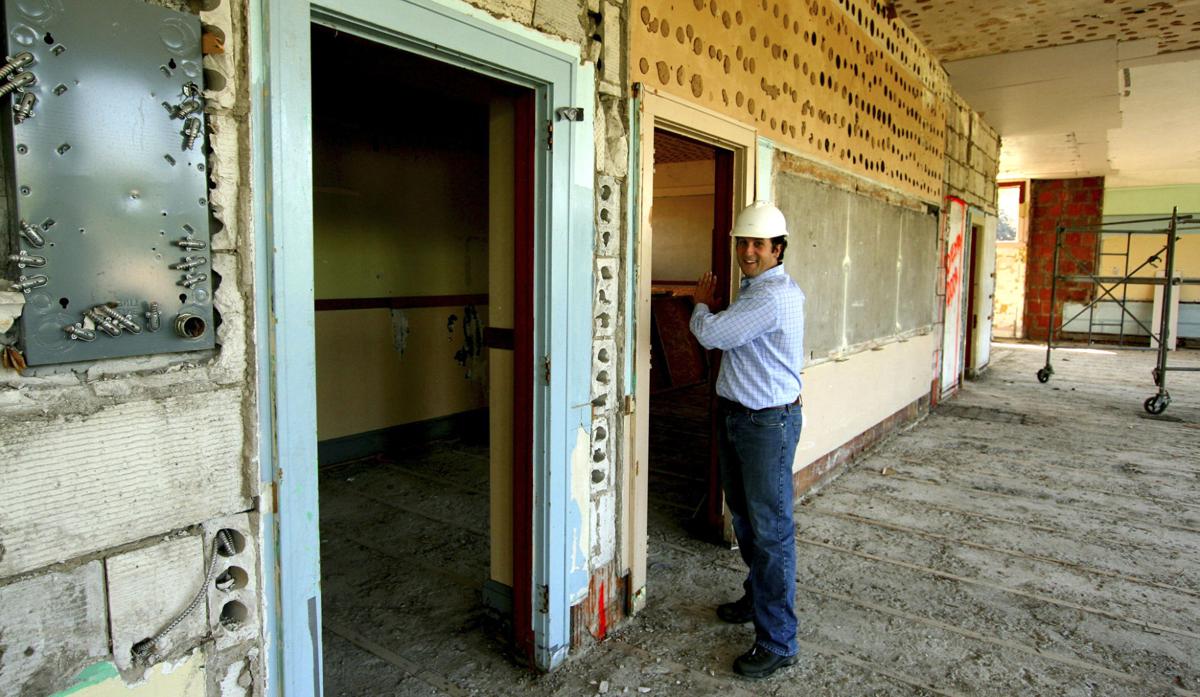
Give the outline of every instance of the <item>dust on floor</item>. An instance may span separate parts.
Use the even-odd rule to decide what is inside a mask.
[[[444,453],[333,468],[321,480],[327,695],[345,695],[1200,695],[1200,373],[1168,372],[1173,402],[1161,417],[1144,413],[1141,402],[1155,392],[1150,375],[1155,356],[1145,352],[1056,350],[1050,383],[1036,382],[1045,353],[1034,346],[998,344],[991,368],[917,426],[892,438],[796,509],[801,660],[765,682],[750,682],[732,675],[729,664],[752,640],[751,628],[721,624],[713,606],[738,594],[743,573],[737,553],[686,537],[680,525],[651,521],[647,608],[635,619],[549,676],[535,676],[514,665],[484,628],[478,595],[487,563],[485,454],[451,442]],[[1200,368],[1200,355],[1181,350],[1170,365]]]

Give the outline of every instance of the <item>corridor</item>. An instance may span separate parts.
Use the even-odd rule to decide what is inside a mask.
[[[796,508],[801,661],[761,684],[733,676],[729,664],[750,642],[751,628],[721,624],[712,608],[738,592],[742,571],[737,553],[685,537],[679,526],[651,526],[648,608],[627,626],[551,676],[533,677],[490,654],[496,647],[459,628],[420,623],[367,638],[358,630],[333,642],[368,662],[382,694],[590,695],[601,694],[718,695],[1200,695],[1200,375],[1169,372],[1173,403],[1161,417],[1145,414],[1141,402],[1152,393],[1153,353],[1061,349],[1054,354],[1055,376],[1045,385],[1033,376],[1044,360],[1044,349],[1033,345],[995,344],[992,369],[913,428],[890,439]],[[1200,367],[1200,353],[1179,350],[1170,365]],[[332,680],[326,694],[358,694]],[[445,595],[430,592],[418,608]],[[356,673],[350,655],[341,670]],[[431,642],[440,642],[448,650],[430,651]]]

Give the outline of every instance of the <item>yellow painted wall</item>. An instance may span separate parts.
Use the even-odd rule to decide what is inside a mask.
[[[654,206],[649,216],[654,230],[651,279],[655,281],[694,281],[712,265],[708,262],[712,255],[713,199],[713,186],[716,175],[716,163],[711,160],[695,162],[680,162],[654,165]]]
[[[315,295],[319,299],[476,294],[488,293],[488,259],[487,140],[485,132],[470,137],[447,126],[442,133],[435,127],[419,139],[395,137],[318,121],[314,127],[314,251]],[[390,311],[386,309],[319,311],[316,318],[318,419],[318,438],[329,439],[444,416],[486,406],[486,356],[475,357],[462,367],[454,357],[463,344],[463,306]],[[450,314],[458,316],[451,332],[446,328]],[[481,321],[486,321],[488,307],[478,307]],[[394,324],[407,325],[407,334],[395,331]]]
[[[1027,246],[1023,241],[1012,243],[998,243],[996,247],[996,287],[994,307],[993,336],[1000,338],[1020,338],[1023,330],[1024,289],[1027,254]]]
[[[314,268],[316,297],[322,299],[414,295],[438,295],[487,292],[487,245],[486,152],[426,148],[376,152],[368,143],[323,141],[318,130],[314,135]],[[439,134],[433,133],[428,140],[436,143]]]
[[[455,353],[463,344],[461,307],[447,308],[418,308],[397,311],[407,318],[408,334],[400,351],[393,332],[392,311],[380,309],[317,312],[316,319],[317,359],[318,439],[325,440],[440,417],[486,406],[486,366],[481,362],[473,367],[473,375],[455,360]],[[452,331],[447,331],[449,315],[458,315]],[[487,307],[479,307],[480,320],[486,323]]]
[[[1177,207],[1180,213],[1200,213],[1200,185],[1181,185],[1177,186],[1120,188],[1106,190],[1103,209],[1104,216],[1121,216],[1134,215],[1152,217],[1169,215],[1172,209]],[[1176,246],[1176,275],[1193,278],[1200,277],[1200,233],[1182,235]],[[1165,242],[1165,235],[1134,236],[1130,243],[1130,270],[1161,250]],[[1102,256],[1101,261],[1101,274],[1121,276],[1125,274],[1124,259],[1114,256]],[[1127,299],[1153,301],[1154,288],[1147,285],[1128,285]],[[1105,235],[1102,243],[1104,252],[1125,252],[1126,235]],[[1180,302],[1200,302],[1200,286],[1181,286]],[[1165,270],[1165,259],[1154,268],[1147,268],[1137,275],[1153,276],[1156,270]],[[1120,288],[1115,294],[1120,297]]]
[[[1024,327],[1025,283],[1028,252],[1028,230],[1031,199],[1026,185],[1026,194],[1019,206],[1017,229],[1017,239],[1013,241],[996,241],[996,281],[993,311],[993,336],[1000,338],[1023,338]]]
[[[515,126],[514,106],[510,100],[496,99],[491,103],[489,123],[490,138],[489,153],[489,293],[491,327],[513,328],[514,277],[514,193],[513,178],[514,166],[512,132]],[[488,349],[489,386],[490,470],[490,578],[509,586],[513,584],[512,498],[513,494],[512,459],[513,437],[513,350]]]
[[[178,661],[161,663],[150,668],[142,681],[129,685],[121,678],[113,664],[103,663],[92,666],[81,673],[76,686],[54,694],[49,697],[206,697],[205,659],[203,652],[199,650]]]

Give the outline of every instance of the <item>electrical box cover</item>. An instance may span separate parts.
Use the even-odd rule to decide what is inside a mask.
[[[211,259],[202,88],[201,25],[196,16],[132,0],[4,0],[9,65],[22,63],[0,79],[0,91],[11,90],[3,101],[9,164],[10,228],[20,257],[16,289],[27,292],[22,321],[22,338],[26,361],[32,365],[211,348],[214,344]]]

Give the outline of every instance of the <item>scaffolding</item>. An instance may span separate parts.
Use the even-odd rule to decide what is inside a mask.
[[[1200,221],[1193,220],[1193,215],[1179,215],[1176,208],[1170,216],[1118,221],[1082,227],[1057,227],[1052,266],[1049,318],[1046,345],[1046,363],[1036,374],[1039,382],[1046,383],[1054,373],[1051,363],[1056,331],[1061,336],[1068,324],[1088,312],[1088,343],[1093,341],[1095,306],[1106,298],[1120,308],[1121,318],[1118,342],[1124,347],[1126,315],[1150,337],[1151,346],[1157,345],[1157,363],[1151,374],[1158,391],[1143,402],[1144,410],[1154,416],[1163,413],[1170,404],[1170,395],[1167,389],[1167,375],[1169,371],[1200,371],[1197,367],[1168,366],[1168,352],[1173,345],[1170,322],[1173,292],[1176,286],[1200,285],[1200,278],[1175,277],[1175,249],[1181,235],[1200,233]],[[1105,254],[1098,251],[1096,259],[1085,262],[1064,245],[1064,236],[1070,233],[1103,235],[1105,234],[1126,234],[1124,276],[1106,276],[1093,273],[1060,273],[1060,262],[1064,254],[1078,269],[1080,265],[1093,264]],[[1158,317],[1149,319],[1152,325],[1157,318],[1158,328],[1156,332],[1130,311],[1127,289],[1131,285],[1154,285],[1163,287],[1161,308]],[[1059,281],[1092,283],[1094,287],[1090,299],[1070,318],[1055,324]],[[1131,242],[1134,235],[1156,235],[1165,237],[1162,247],[1133,269],[1129,269]],[[1165,261],[1165,276],[1138,276],[1139,271]],[[1152,229],[1115,229],[1110,225],[1166,224]],[[1102,240],[1097,238],[1097,250],[1103,249]],[[1114,292],[1121,288],[1119,298]]]

